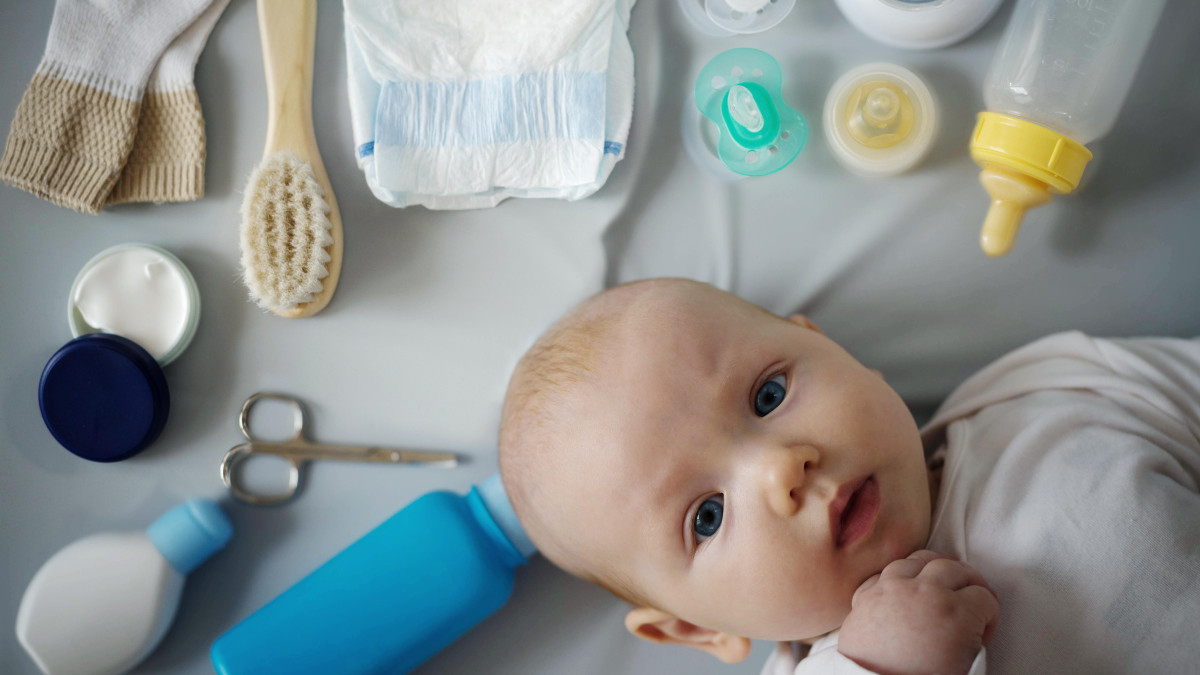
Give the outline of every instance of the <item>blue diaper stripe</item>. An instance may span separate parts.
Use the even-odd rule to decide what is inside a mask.
[[[357,150],[357,157],[361,159],[370,156],[374,154],[374,141],[368,141],[359,146]]]
[[[605,141],[603,148],[603,153],[606,154],[619,155],[623,148],[623,144],[613,141]]]
[[[451,146],[471,146],[534,141],[551,139],[602,140],[605,131],[606,73],[552,71],[504,76],[463,82],[385,82],[382,86],[377,112],[375,141],[386,146],[440,147]]]

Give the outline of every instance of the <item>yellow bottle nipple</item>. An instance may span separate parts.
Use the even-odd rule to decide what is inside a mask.
[[[981,245],[985,253],[991,257],[1003,256],[1011,249],[1026,211],[1049,202],[1054,194],[1066,194],[1075,189],[1092,154],[1080,143],[1052,129],[1014,116],[984,111],[979,117],[970,145],[971,156],[983,169],[979,178],[992,199],[981,233]]]
[[[862,146],[877,149],[890,148],[900,143],[912,132],[915,118],[914,106],[906,93],[893,83],[883,80],[871,80],[857,87],[849,97],[845,110],[845,126],[851,137]]]
[[[1047,184],[1026,175],[998,165],[989,165],[981,171],[980,180],[992,199],[981,233],[980,244],[985,253],[991,257],[999,257],[1008,253],[1012,247],[1027,210],[1048,203],[1054,197]]]

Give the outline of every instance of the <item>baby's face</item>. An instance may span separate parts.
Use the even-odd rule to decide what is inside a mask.
[[[920,548],[927,538],[931,511],[927,472],[917,428],[907,408],[877,372],[869,371],[803,319],[783,320],[730,296],[714,292],[691,294],[681,302],[651,308],[623,334],[617,356],[607,360],[583,406],[573,438],[586,439],[566,459],[575,466],[554,489],[563,505],[559,522],[568,545],[602,569],[613,571],[660,609],[699,626],[751,638],[779,640],[813,637],[838,627],[848,613],[855,588],[890,562]]]

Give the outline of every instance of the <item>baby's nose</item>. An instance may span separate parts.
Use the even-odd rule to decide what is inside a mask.
[[[807,483],[811,472],[819,463],[819,453],[811,446],[804,446],[773,449],[766,452],[763,464],[763,476],[768,504],[772,510],[782,517],[789,517],[799,511],[802,506]]]

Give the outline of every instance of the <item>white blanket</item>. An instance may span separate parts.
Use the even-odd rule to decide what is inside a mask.
[[[1190,673],[1200,662],[1200,499],[1200,340],[1137,339],[1100,341],[1074,332],[1050,336],[1005,356],[966,381],[949,398],[923,433],[928,449],[945,447],[946,459],[928,547],[963,559],[978,567],[1000,598],[1001,618],[987,653],[987,672],[996,675],[1039,673]],[[824,654],[830,672],[856,672],[846,658]],[[772,657],[769,667],[790,664],[785,649]],[[794,672],[816,672],[806,658]],[[810,659],[820,658],[818,642]]]

